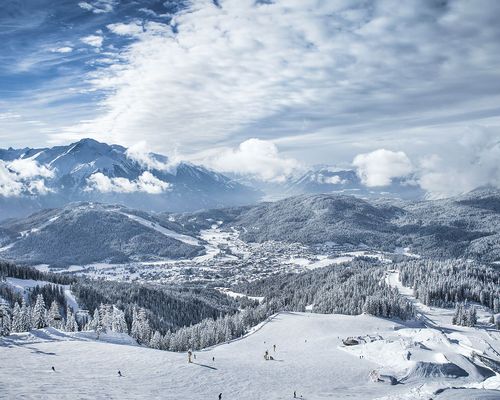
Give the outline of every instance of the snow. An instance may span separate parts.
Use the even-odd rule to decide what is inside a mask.
[[[440,330],[413,323],[405,324],[366,315],[352,316],[305,313],[280,313],[261,324],[244,338],[197,352],[196,362],[188,365],[186,354],[161,351],[135,346],[124,335],[119,339],[111,337],[96,341],[93,333],[59,333],[54,330],[33,331],[29,334],[18,334],[0,340],[2,359],[0,366],[0,398],[31,398],[35,395],[44,398],[72,398],[76,392],[80,398],[112,399],[133,398],[192,399],[216,399],[219,393],[223,393],[223,399],[267,399],[272,400],[292,398],[294,389],[307,400],[331,398],[342,399],[429,399],[438,390],[444,390],[448,397],[465,399],[470,397],[449,397],[456,390],[450,387],[465,387],[464,393],[491,395],[500,394],[500,381],[497,376],[485,380],[471,362],[458,351],[459,346],[447,341]],[[372,382],[368,375],[376,369],[382,379],[391,374],[404,380],[403,384],[391,385],[386,382]],[[455,378],[442,375],[431,376],[430,371],[460,370],[449,366],[453,363],[470,374]],[[365,342],[357,346],[345,347],[341,341],[348,336],[361,337]],[[470,338],[474,347],[479,344],[475,331],[468,328],[460,333]],[[263,355],[267,349],[275,360],[265,361]],[[500,342],[497,331],[491,342]],[[489,390],[472,390],[483,386]],[[409,361],[406,354],[409,350],[412,354]],[[119,369],[124,377],[116,375]],[[278,350],[272,351],[275,343]]]
[[[75,297],[72,293],[70,289],[70,285],[61,285],[55,284],[51,282],[34,280],[28,279],[22,279],[7,277],[6,281],[9,286],[20,294],[25,295],[32,289],[38,286],[44,286],[48,284],[58,286],[62,286],[64,295],[68,306],[70,306],[75,312],[79,310],[79,307]]]
[[[165,236],[167,236],[184,243],[191,245],[196,246],[200,245],[199,240],[195,238],[190,236],[181,234],[172,230],[166,228],[156,223],[135,215],[122,212],[119,210],[114,210],[117,212],[128,217],[128,218],[160,233]]]
[[[9,277],[7,277],[6,280],[9,285],[16,291],[20,293],[24,293],[25,291],[33,288],[37,286],[43,286],[48,284],[51,282],[44,281],[40,281],[28,279],[21,279]]]
[[[234,298],[238,298],[245,297],[249,299],[259,301],[257,302],[262,302],[264,299],[264,297],[254,296],[249,296],[245,294],[232,291],[228,288],[226,288],[216,287],[215,289],[222,293],[223,293],[230,297]]]

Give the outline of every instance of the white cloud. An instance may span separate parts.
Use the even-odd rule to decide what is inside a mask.
[[[79,2],[78,5],[81,8],[94,13],[99,14],[111,12],[114,10],[114,6],[117,4],[117,0],[96,0],[88,2],[86,1]]]
[[[145,171],[139,176],[137,180],[130,180],[126,178],[116,177],[111,178],[99,172],[91,175],[87,180],[87,191],[95,190],[104,193],[128,193],[141,192],[151,194],[160,194],[170,189],[172,185],[159,179],[149,172]]]
[[[16,175],[11,173],[6,167],[4,162],[0,161],[0,196],[6,197],[19,196],[22,192],[24,187],[23,183],[18,181]]]
[[[120,23],[110,24],[106,27],[113,33],[118,35],[127,36],[134,36],[143,33],[142,23],[138,22],[126,23]]]
[[[221,0],[218,8],[209,0],[192,0],[187,11],[175,15],[170,25],[147,21],[111,24],[107,27],[116,34],[130,36],[136,39],[128,48],[119,50],[120,61],[92,72],[89,78],[94,90],[103,90],[107,97],[99,105],[100,115],[67,128],[67,132],[78,132],[129,145],[140,135],[157,149],[173,144],[179,145],[182,152],[196,152],[208,145],[231,146],[253,136],[257,130],[271,139],[301,136],[297,146],[307,145],[315,138],[325,149],[334,137],[346,132],[352,135],[351,143],[362,133],[373,147],[370,137],[386,137],[397,129],[402,130],[410,125],[420,127],[460,118],[479,118],[492,109],[499,99],[499,69],[483,67],[499,65],[498,36],[500,28],[490,21],[498,6],[491,2],[481,8],[460,0],[446,5],[410,0],[402,7],[394,8],[391,1],[319,1],[315,0],[260,2],[249,0]],[[424,84],[420,79],[424,75],[428,78]],[[446,110],[437,106],[447,104]]]
[[[289,158],[285,158],[280,155],[277,147],[272,142],[255,138],[251,138],[243,142],[235,149],[227,148],[220,150],[215,154],[205,159],[204,164],[218,171],[223,172],[250,176],[252,178],[264,181],[274,181],[278,182],[283,181],[301,166],[296,160]]]
[[[27,158],[25,159],[17,159],[7,163],[8,168],[12,171],[17,175],[19,179],[28,179],[37,177],[50,178],[54,177],[54,171],[46,166],[45,165],[41,165],[34,159]]]
[[[44,195],[52,191],[45,186],[45,179],[50,178],[54,176],[54,172],[47,167],[39,164],[34,159],[18,159],[10,162],[0,161],[0,196],[7,197],[15,197],[27,194],[34,194]]]
[[[370,153],[360,154],[355,157],[352,164],[357,168],[357,173],[363,184],[369,187],[382,186],[387,186],[391,184],[392,179],[406,176],[411,173],[413,169],[411,161],[405,153],[401,151],[396,152],[384,149],[379,149]]]
[[[62,46],[64,47],[60,47],[56,48],[50,50],[53,52],[58,53],[63,53],[61,54],[67,53],[71,53],[73,50],[73,48],[68,46]]]
[[[319,173],[312,176],[311,175],[311,180],[313,180],[318,183],[323,184],[330,184],[334,185],[341,184],[345,183],[345,179],[344,181],[340,176],[336,175],[330,176],[326,176],[320,173]]]
[[[89,35],[82,38],[81,39],[82,42],[88,45],[93,47],[100,48],[102,45],[103,41],[103,37],[99,35]]]
[[[438,153],[429,155],[421,158],[419,166],[419,185],[433,197],[437,198],[451,196],[467,192],[476,188],[489,185],[500,188],[500,142],[497,131],[493,130],[475,127],[462,134],[461,139],[450,143]]]
[[[161,171],[168,170],[174,167],[176,164],[175,162],[171,163],[165,158],[156,155],[150,152],[147,144],[144,140],[133,145],[126,150],[127,157],[137,162],[142,166],[152,170],[159,170]]]

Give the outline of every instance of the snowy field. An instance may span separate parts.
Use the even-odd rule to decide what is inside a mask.
[[[0,398],[53,399],[216,399],[222,391],[222,399],[292,399],[294,391],[304,399],[475,399],[500,399],[500,378],[466,357],[474,350],[484,352],[499,351],[500,337],[496,331],[485,334],[482,330],[458,327],[454,337],[462,343],[456,344],[437,329],[406,325],[365,315],[353,316],[300,313],[281,313],[248,337],[196,353],[195,363],[187,364],[187,355],[133,346],[125,335],[108,337],[96,342],[92,333],[66,334],[51,329],[11,336],[0,341]],[[359,346],[344,347],[341,340],[348,336],[357,337],[363,342]],[[373,382],[370,375],[374,370],[383,382]],[[263,356],[267,349],[275,360],[267,362]],[[391,385],[389,375],[399,380],[399,384]],[[447,389],[453,386],[464,389]]]

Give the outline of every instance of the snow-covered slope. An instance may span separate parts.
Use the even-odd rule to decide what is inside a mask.
[[[4,245],[0,250],[0,258],[32,264],[48,264],[54,266],[78,265],[99,262],[122,262],[167,259],[191,258],[203,254],[203,248],[197,239],[184,233],[181,226],[172,222],[158,220],[154,215],[120,206],[91,203],[72,203],[63,208],[42,211],[24,219],[6,221],[2,226],[11,234],[4,236]]]
[[[92,334],[57,334],[53,332],[36,333],[29,338],[16,335],[0,340],[2,360],[0,364],[0,398],[76,398],[121,399],[217,399],[218,394],[222,392],[222,399],[252,400],[257,399],[292,399],[294,391],[305,399],[438,399],[442,398],[473,399],[476,394],[485,399],[498,399],[500,384],[499,375],[487,378],[492,372],[467,359],[463,350],[444,341],[440,331],[430,327],[405,325],[396,322],[363,315],[358,316],[326,315],[303,313],[280,313],[252,334],[242,339],[196,353],[195,363],[188,365],[186,354],[159,351],[141,347],[93,341]],[[345,348],[341,341],[348,336],[364,338],[367,343]],[[452,386],[470,388],[463,391],[468,397],[449,397]],[[489,345],[498,347],[500,339],[497,332],[490,332]],[[460,331],[472,339],[477,338],[474,330]],[[391,385],[388,374],[400,380],[401,384]],[[268,349],[274,361],[266,361],[263,356]],[[373,383],[374,370],[381,380]],[[464,369],[469,375],[457,374]],[[471,339],[471,348],[478,344]],[[123,376],[118,376],[119,369]]]

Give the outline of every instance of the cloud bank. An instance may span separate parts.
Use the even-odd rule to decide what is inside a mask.
[[[134,193],[139,192],[151,194],[160,194],[172,188],[170,184],[159,179],[149,172],[145,171],[135,180],[130,180],[126,178],[118,177],[109,177],[100,172],[92,174],[87,180],[87,191],[98,191],[102,193]]]
[[[357,169],[357,173],[363,184],[369,187],[386,186],[390,185],[393,179],[404,177],[410,174],[413,169],[411,161],[405,153],[401,151],[396,152],[384,149],[379,149],[369,153],[357,155],[353,160],[353,164]]]
[[[43,165],[38,164],[34,159],[18,159],[10,162],[0,161],[0,196],[7,197],[17,197],[23,195],[45,195],[51,191],[45,184],[45,180],[54,177],[54,171]]]
[[[228,148],[220,150],[203,160],[204,164],[220,172],[241,175],[268,182],[283,182],[300,167],[299,162],[291,158],[286,158],[281,155],[276,145],[269,141],[253,138],[243,142],[236,148]]]
[[[361,179],[362,183],[369,187],[390,185],[393,179],[398,178],[406,179],[409,184],[417,184],[428,193],[430,198],[440,198],[453,196],[465,193],[480,187],[500,187],[500,140],[496,130],[475,127],[457,134],[458,140],[447,144],[438,151],[415,157],[413,163],[405,152],[379,149],[369,153],[360,154],[355,157],[352,163]]]

